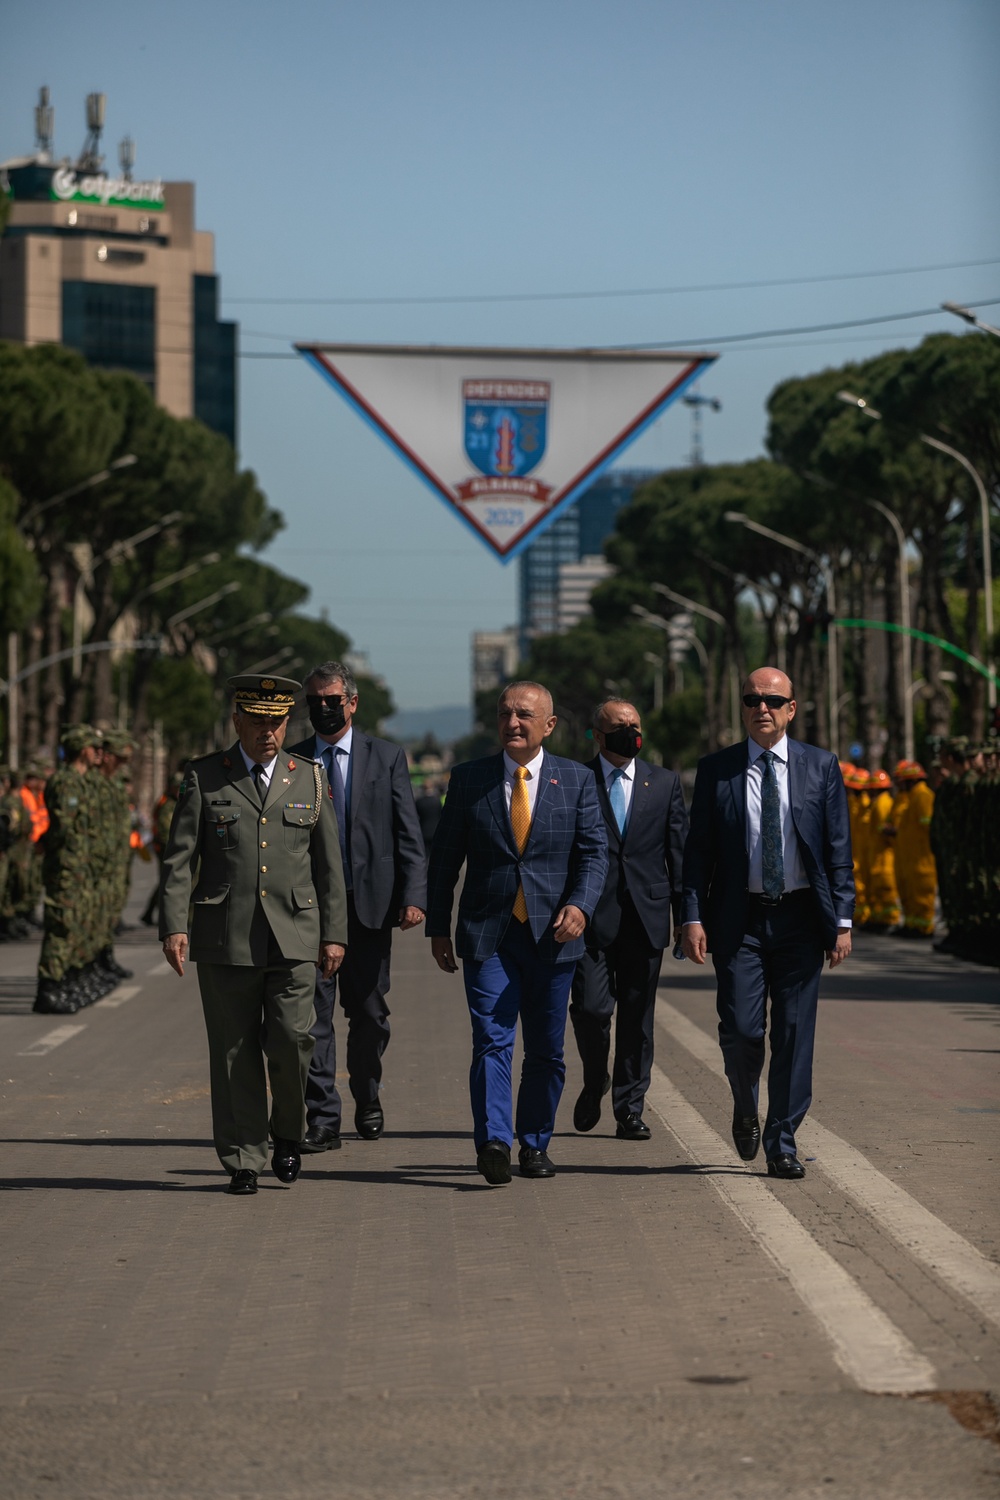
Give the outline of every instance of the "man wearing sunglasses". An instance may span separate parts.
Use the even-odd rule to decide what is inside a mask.
[[[753,1161],[763,1140],[769,1176],[795,1180],[806,1174],[796,1154],[795,1133],[811,1103],[813,1046],[819,985],[825,953],[832,969],[849,957],[855,892],[848,811],[842,776],[835,755],[786,736],[796,710],[793,685],[785,673],[766,666],[753,672],[744,684],[742,717],[749,739],[703,758],[699,763],[684,858],[683,947],[687,957],[702,965],[710,949],[716,971],[720,1042],[734,1103],[733,1139],[742,1160]],[[762,1133],[758,1115],[758,1085],[764,1062],[768,999],[770,1003],[771,1060],[768,1075],[768,1110]]]

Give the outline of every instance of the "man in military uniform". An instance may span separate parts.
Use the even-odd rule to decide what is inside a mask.
[[[116,980],[132,978],[132,973],[117,961],[114,954],[114,939],[128,895],[131,855],[130,841],[131,817],[127,777],[127,769],[134,747],[129,736],[119,731],[105,731],[100,770],[103,778],[101,840],[103,873],[104,877],[99,930],[96,942],[96,962],[99,968]]]
[[[3,764],[0,768],[0,941],[8,941],[18,936],[16,925],[12,926],[14,912],[15,880],[11,853],[14,848],[24,816],[24,809],[17,791],[13,788],[11,768]]]
[[[159,929],[168,963],[182,976],[188,956],[196,963],[209,1044],[214,1142],[234,1195],[253,1194],[266,1161],[269,1124],[274,1146],[270,1165],[281,1183],[290,1187],[302,1167],[299,1148],[306,1126],[305,1089],[312,1052],[313,996],[317,963],[327,978],[340,968],[347,938],[347,909],[337,820],[322,767],[310,757],[283,753],[288,716],[301,684],[284,678],[246,674],[231,679],[237,740],[228,750],[201,757],[187,765],[163,861]],[[264,1062],[265,1051],[272,1098],[269,1122]],[[193,902],[191,935],[188,939],[188,909]]]
[[[46,784],[45,798],[50,817],[43,867],[45,897],[44,926],[34,1012],[49,1014],[72,1014],[97,996],[81,973],[92,956],[89,950],[90,887],[93,849],[93,826],[90,772],[99,757],[100,732],[87,725],[73,725],[64,730],[60,740],[65,759]]]

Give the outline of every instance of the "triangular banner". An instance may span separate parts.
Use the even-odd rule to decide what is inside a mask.
[[[596,479],[718,356],[701,353],[400,346],[302,343],[294,346],[425,482],[505,562],[517,555]]]

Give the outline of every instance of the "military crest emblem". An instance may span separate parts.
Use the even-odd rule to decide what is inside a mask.
[[[514,380],[465,380],[463,384],[465,452],[473,467],[487,477],[505,480],[526,476],[541,462],[545,452],[551,387],[548,381]]]

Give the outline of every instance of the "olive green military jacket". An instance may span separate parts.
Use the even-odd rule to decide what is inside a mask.
[[[163,858],[160,898],[160,936],[187,931],[191,905],[190,959],[195,962],[251,966],[250,931],[258,903],[286,960],[316,962],[321,942],[347,943],[347,907],[336,815],[322,768],[310,758],[278,753],[263,807],[238,745],[195,760],[187,765]]]

